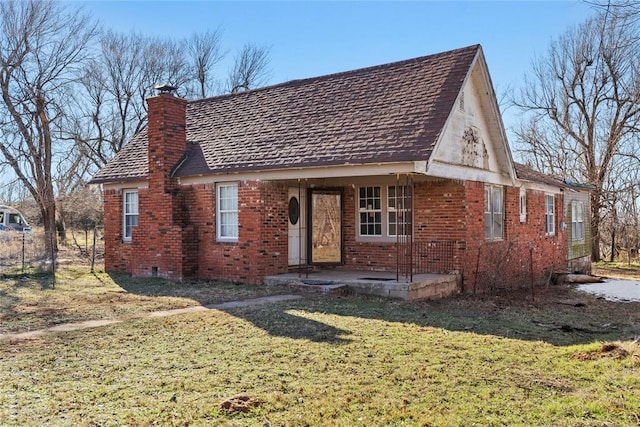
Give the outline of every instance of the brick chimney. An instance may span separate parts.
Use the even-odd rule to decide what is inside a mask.
[[[186,151],[186,111],[187,101],[173,95],[174,88],[167,86],[157,87],[161,94],[147,99],[148,107],[148,189],[139,193],[140,224],[138,233],[144,241],[137,255],[138,270],[136,275],[149,276],[156,276],[172,279],[182,280],[186,274],[184,245],[191,229],[185,216],[184,197],[177,180],[171,176],[173,170],[178,165]]]
[[[161,190],[166,192],[173,190],[176,184],[171,178],[171,173],[186,151],[186,109],[187,101],[174,95],[169,91],[162,89],[168,86],[159,87],[160,94],[147,100],[148,106],[148,150],[149,184],[151,191]]]

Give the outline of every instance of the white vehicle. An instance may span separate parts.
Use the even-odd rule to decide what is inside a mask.
[[[2,205],[0,205],[0,231],[10,230],[22,232],[27,232],[31,231],[31,228],[24,217],[17,209]]]

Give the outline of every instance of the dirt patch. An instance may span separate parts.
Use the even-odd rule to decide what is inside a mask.
[[[623,348],[617,343],[603,343],[596,351],[588,352],[578,352],[572,357],[577,360],[595,360],[603,358],[611,358],[617,360],[621,360],[626,358],[630,356],[630,352]]]
[[[247,413],[253,408],[260,406],[263,402],[259,400],[246,395],[239,395],[232,397],[225,400],[219,405],[220,409],[230,413]]]

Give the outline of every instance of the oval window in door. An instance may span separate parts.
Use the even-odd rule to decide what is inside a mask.
[[[289,203],[288,212],[289,210],[289,217],[290,223],[295,226],[298,222],[300,213],[300,208],[298,200],[296,197],[291,197]]]

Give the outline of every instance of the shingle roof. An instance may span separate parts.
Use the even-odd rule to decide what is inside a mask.
[[[323,166],[428,160],[480,48],[476,45],[428,56],[320,77],[293,81],[252,91],[188,102],[187,107],[187,158],[174,173],[181,177],[213,173]],[[142,131],[94,178],[94,182],[109,182],[144,178],[148,172],[146,161],[147,151],[146,131]]]
[[[535,170],[529,166],[522,164],[514,162],[516,173],[518,178],[524,180],[541,183],[557,187],[564,188],[568,188],[573,186],[566,182],[561,178],[555,176],[549,175],[539,172]]]
[[[585,183],[579,183],[553,175],[549,175],[535,170],[529,166],[514,162],[514,166],[516,170],[516,174],[519,179],[541,183],[561,188],[570,188],[580,190],[591,190],[595,189],[595,186]]]

